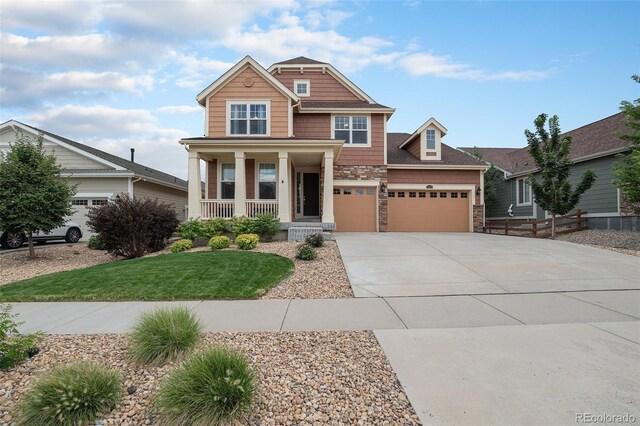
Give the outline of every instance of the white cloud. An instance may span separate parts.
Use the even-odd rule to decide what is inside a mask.
[[[501,80],[522,81],[539,80],[545,78],[549,73],[545,71],[532,71],[534,70],[491,72],[473,67],[469,65],[452,61],[449,56],[440,56],[427,53],[416,53],[402,57],[398,62],[403,69],[414,76],[419,76],[430,75],[439,77],[483,81],[484,80]]]
[[[202,107],[198,106],[182,105],[169,105],[167,106],[163,106],[157,109],[160,112],[170,114],[190,114],[201,113],[204,111]]]
[[[187,170],[187,158],[185,149],[178,143],[178,139],[189,136],[184,130],[162,127],[154,115],[147,109],[118,109],[102,105],[90,106],[68,104],[63,106],[46,108],[29,116],[27,123],[122,157],[129,158],[129,148],[136,148],[136,162],[155,168],[182,178],[186,178]]]
[[[175,84],[180,87],[202,90],[208,84],[216,79],[234,65],[234,63],[222,61],[205,57],[198,57],[195,55],[189,55],[176,52],[172,52],[170,56],[172,62],[178,64],[180,68],[175,80]]]
[[[0,5],[2,12],[0,19],[1,27],[7,29],[30,29],[38,31],[47,31],[54,34],[69,33],[84,30],[96,24],[100,18],[101,3],[97,1],[75,0],[49,0],[45,1],[39,0],[22,0],[18,1],[12,0],[1,0]]]
[[[337,28],[343,21],[353,16],[353,13],[334,9],[325,9],[321,10],[312,10],[308,12],[304,18],[304,22],[310,29],[315,30],[319,29],[321,27],[327,27],[333,29]]]

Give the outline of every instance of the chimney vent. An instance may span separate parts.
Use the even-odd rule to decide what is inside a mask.
[[[134,161],[135,153],[135,149],[133,148],[130,149],[131,153],[131,162],[136,162]]]

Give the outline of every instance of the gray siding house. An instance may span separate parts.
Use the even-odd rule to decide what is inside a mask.
[[[86,225],[86,214],[91,206],[98,206],[123,193],[142,198],[150,198],[172,205],[180,221],[186,219],[187,189],[187,182],[174,176],[126,159],[108,153],[35,127],[13,120],[0,124],[0,153],[9,150],[9,144],[14,142],[19,132],[32,137],[43,134],[43,144],[45,151],[55,155],[57,162],[63,167],[65,176],[69,177],[71,184],[78,184],[77,191],[71,202],[75,211],[68,219],[77,223],[82,227],[83,239],[89,238],[92,234]]]
[[[629,151],[629,142],[621,139],[616,134],[629,131],[624,123],[624,113],[619,113],[563,134],[572,138],[570,157],[574,164],[570,178],[574,187],[586,169],[592,169],[597,175],[597,179],[593,186],[585,193],[576,209],[588,211],[589,225],[593,228],[638,229],[638,219],[621,199],[619,189],[613,185],[613,164],[620,159],[616,156]],[[536,166],[526,147],[520,148],[496,148],[475,147],[459,149],[471,155],[479,157],[484,161],[500,170],[504,177],[497,185],[497,200],[486,206],[486,219],[545,219],[548,213],[538,206],[532,193],[527,178],[529,173],[536,175]]]

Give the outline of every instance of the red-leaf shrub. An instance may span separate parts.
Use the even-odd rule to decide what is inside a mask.
[[[158,251],[166,247],[168,239],[176,229],[179,223],[175,212],[170,205],[146,198],[141,199],[123,194],[113,202],[89,210],[87,225],[98,234],[108,252],[112,254],[129,258],[142,257],[145,253]]]

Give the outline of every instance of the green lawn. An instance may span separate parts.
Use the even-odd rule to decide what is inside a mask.
[[[98,265],[83,269],[55,273],[0,286],[0,302],[37,301],[105,301],[128,300],[188,300],[211,299],[249,299],[258,297],[290,275],[294,268],[293,261],[278,255],[236,251],[208,251],[203,252],[168,254]]]

